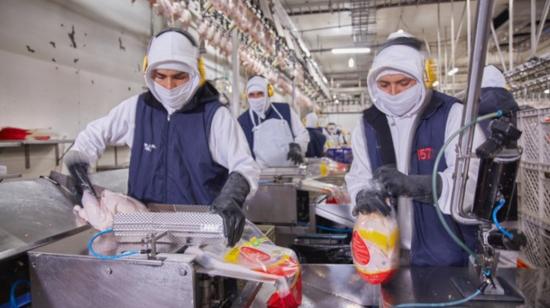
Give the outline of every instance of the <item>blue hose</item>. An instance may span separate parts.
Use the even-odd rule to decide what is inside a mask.
[[[481,293],[481,289],[477,289],[476,291],[467,297],[464,298],[460,300],[451,301],[447,302],[433,303],[409,303],[396,305],[393,307],[446,307],[463,304],[471,300],[477,296]]]
[[[108,229],[98,232],[88,241],[87,246],[88,249],[91,254],[95,257],[102,260],[114,260],[133,255],[139,254],[141,252],[136,250],[132,250],[126,251],[120,254],[111,256],[106,255],[102,255],[96,252],[93,248],[93,243],[95,239],[105,234],[113,232],[113,228],[108,228]]]
[[[16,290],[19,285],[26,284],[30,286],[30,282],[28,280],[20,279],[21,280],[17,280],[11,285],[10,292],[10,308],[17,308],[22,307],[29,303],[22,303],[20,306],[17,302],[16,294]]]
[[[334,232],[341,233],[351,233],[352,231],[352,229],[346,228],[336,228],[325,226],[320,225],[316,225],[317,228],[324,231]]]
[[[505,204],[505,199],[503,198],[501,198],[497,206],[493,211],[492,214],[492,218],[493,222],[499,231],[504,234],[507,238],[511,239],[513,238],[513,234],[511,233],[503,227],[500,224],[497,217],[498,212],[500,211]]]

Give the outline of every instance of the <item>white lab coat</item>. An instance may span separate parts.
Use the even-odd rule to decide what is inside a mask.
[[[307,130],[304,126],[297,113],[290,107],[291,122],[291,126],[293,134],[295,143],[299,144],[304,155],[307,150],[308,144],[310,140],[309,134]]]
[[[368,188],[373,171],[370,166],[362,120],[362,118],[352,134],[352,149],[354,159],[349,172],[345,178],[347,186],[353,205],[355,205],[355,199],[358,192],[363,189]],[[418,113],[413,114],[402,117],[395,117],[387,116],[394,147],[396,153],[397,169],[408,175],[411,145],[414,134],[410,132]],[[451,210],[451,204],[453,180],[452,176],[455,168],[456,154],[456,149],[458,142],[458,137],[446,148],[444,156],[448,168],[439,173],[442,180],[442,192],[438,202],[443,213],[450,214]],[[401,238],[401,244],[403,248],[410,249],[413,229],[412,198],[400,197],[398,203],[398,216]],[[450,110],[445,129],[445,141],[453,133],[460,128],[463,109],[463,104],[454,104]],[[466,189],[465,204],[471,205],[473,201],[479,165],[479,159],[472,159],[470,163],[469,176]],[[473,150],[486,140],[480,128],[476,127],[474,138]]]
[[[219,108],[214,115],[209,138],[209,149],[214,161],[228,169],[229,173],[238,172],[246,178],[250,186],[249,197],[253,195],[257,189],[260,170],[257,164],[251,155],[248,144],[240,126],[227,108]],[[103,153],[107,145],[128,145],[131,149],[133,141],[138,95],[127,99],[110,111],[107,115],[88,124],[85,130],[79,133],[72,148],[87,155],[91,163],[95,162]]]

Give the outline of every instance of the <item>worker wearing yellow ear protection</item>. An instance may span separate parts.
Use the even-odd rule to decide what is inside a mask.
[[[270,101],[274,93],[273,88],[264,76],[254,76],[247,81],[246,91],[248,102],[250,108],[239,116],[238,120],[246,136],[249,146],[253,153],[257,162],[262,168],[273,167],[283,167],[302,163],[304,160],[304,154],[307,148],[309,140],[309,135],[295,111],[287,103],[275,103]]]
[[[446,217],[447,222],[472,249],[476,241],[476,227],[456,223],[450,216],[450,207],[452,195],[453,177],[457,156],[454,144],[446,148],[444,158],[440,165],[435,166],[435,159],[445,142],[461,125],[463,105],[455,98],[429,88],[424,82],[431,79],[426,74],[426,55],[422,49],[423,43],[408,33],[400,31],[391,34],[375,56],[367,78],[367,86],[373,106],[365,110],[358,126],[352,135],[353,162],[350,171],[346,176],[347,187],[354,204],[353,214],[367,214],[375,211],[387,216],[389,212],[386,200],[390,197],[395,197],[402,248],[408,251],[410,265],[415,266],[465,266],[468,262],[468,255],[451,239],[438,219],[432,200],[432,173],[435,167],[438,171],[436,186],[439,206]],[[470,165],[465,202],[473,203],[479,160],[473,159]],[[481,131],[476,129],[473,148],[477,148],[485,139]],[[373,183],[378,183],[384,189],[380,190]]]
[[[209,83],[204,81],[204,72],[200,69],[199,50],[192,36],[178,29],[166,29],[153,38],[148,49],[144,75],[148,90],[143,93],[133,96],[119,104],[104,117],[92,122],[77,137],[73,148],[67,155],[67,166],[77,181],[77,189],[87,197],[82,199],[84,210],[90,209],[86,216],[94,227],[105,226],[101,222],[110,220],[113,213],[98,213],[89,203],[96,197],[87,174],[88,166],[96,161],[109,144],[121,145],[126,144],[132,149],[129,171],[128,195],[145,203],[185,205],[210,205],[212,211],[222,216],[228,245],[233,246],[240,238],[244,229],[245,217],[241,208],[247,196],[256,190],[259,176],[259,168],[252,156],[241,128],[228,109],[220,103],[218,91]]]

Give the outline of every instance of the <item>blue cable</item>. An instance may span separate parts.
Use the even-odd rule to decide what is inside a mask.
[[[26,284],[30,286],[30,282],[28,280],[20,279],[18,280],[17,280],[11,285],[10,290],[10,308],[17,308],[21,307],[28,303],[22,303],[22,305],[20,307],[19,304],[17,303],[16,294],[16,290],[18,286],[22,284]]]
[[[393,307],[445,307],[463,304],[471,300],[477,296],[481,293],[481,289],[477,289],[476,291],[467,297],[464,298],[460,300],[451,301],[447,302],[433,303],[409,303],[396,305]]]
[[[505,204],[505,200],[506,199],[502,198],[497,202],[499,202],[497,206],[493,211],[492,214],[492,218],[493,222],[499,231],[504,234],[504,235],[510,239],[512,239],[513,238],[513,234],[511,233],[503,227],[500,224],[498,220],[497,215],[500,210]]]
[[[102,260],[114,260],[133,255],[139,254],[141,252],[137,250],[129,250],[124,252],[120,254],[111,256],[98,254],[93,248],[93,243],[95,239],[105,234],[113,232],[113,228],[108,228],[108,229],[98,232],[88,241],[87,246],[88,249],[91,254],[95,257]]]
[[[351,233],[352,231],[352,229],[346,228],[336,228],[325,226],[320,225],[316,225],[317,228],[324,231],[328,231],[342,233]]]

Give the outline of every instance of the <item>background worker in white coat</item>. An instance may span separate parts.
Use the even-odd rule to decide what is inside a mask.
[[[270,97],[273,96],[273,88],[264,76],[253,76],[247,83],[246,90],[249,108],[239,116],[238,120],[244,132],[250,148],[256,160],[262,168],[271,167],[282,167],[294,164],[301,164],[304,160],[304,154],[307,149],[308,143],[310,139],[308,131],[306,130],[297,114],[288,104],[271,102]]]
[[[244,134],[229,110],[220,103],[218,93],[210,83],[204,81],[204,72],[200,65],[198,45],[189,34],[176,29],[168,29],[158,34],[152,39],[147,55],[148,65],[145,71],[145,81],[149,91],[129,98],[117,106],[104,117],[92,122],[79,134],[71,151],[66,155],[65,162],[70,172],[77,181],[77,190],[84,194],[83,202],[84,212],[88,207],[87,200],[93,200],[94,193],[87,175],[88,166],[96,161],[108,145],[128,145],[131,149],[128,194],[144,203],[211,205],[212,210],[222,216],[224,223],[224,231],[230,246],[234,245],[241,237],[245,221],[241,207],[247,196],[256,190],[259,176],[259,169],[248,148]],[[89,217],[92,224],[102,217]]]
[[[324,131],[325,136],[327,137],[326,146],[328,148],[337,148],[342,146],[346,146],[348,143],[342,131],[336,124],[336,123],[332,122],[328,123]]]
[[[368,90],[374,105],[365,111],[358,127],[353,131],[352,144],[354,160],[345,180],[354,204],[354,214],[378,211],[386,215],[390,212],[385,197],[398,197],[397,213],[401,236],[401,247],[410,251],[410,263],[414,266],[465,266],[468,261],[468,255],[450,237],[437,217],[436,210],[432,203],[432,172],[434,167],[438,169],[437,190],[439,206],[452,230],[472,248],[476,241],[476,228],[456,223],[450,216],[453,180],[456,158],[456,140],[444,151],[444,159],[439,166],[434,166],[436,156],[449,136],[460,128],[463,106],[454,98],[430,89],[424,84],[425,56],[421,49],[423,43],[405,32],[392,33],[375,58],[367,78]],[[479,161],[471,159],[465,199],[466,204],[472,205]],[[485,140],[481,131],[476,129],[473,146],[474,150]]]

